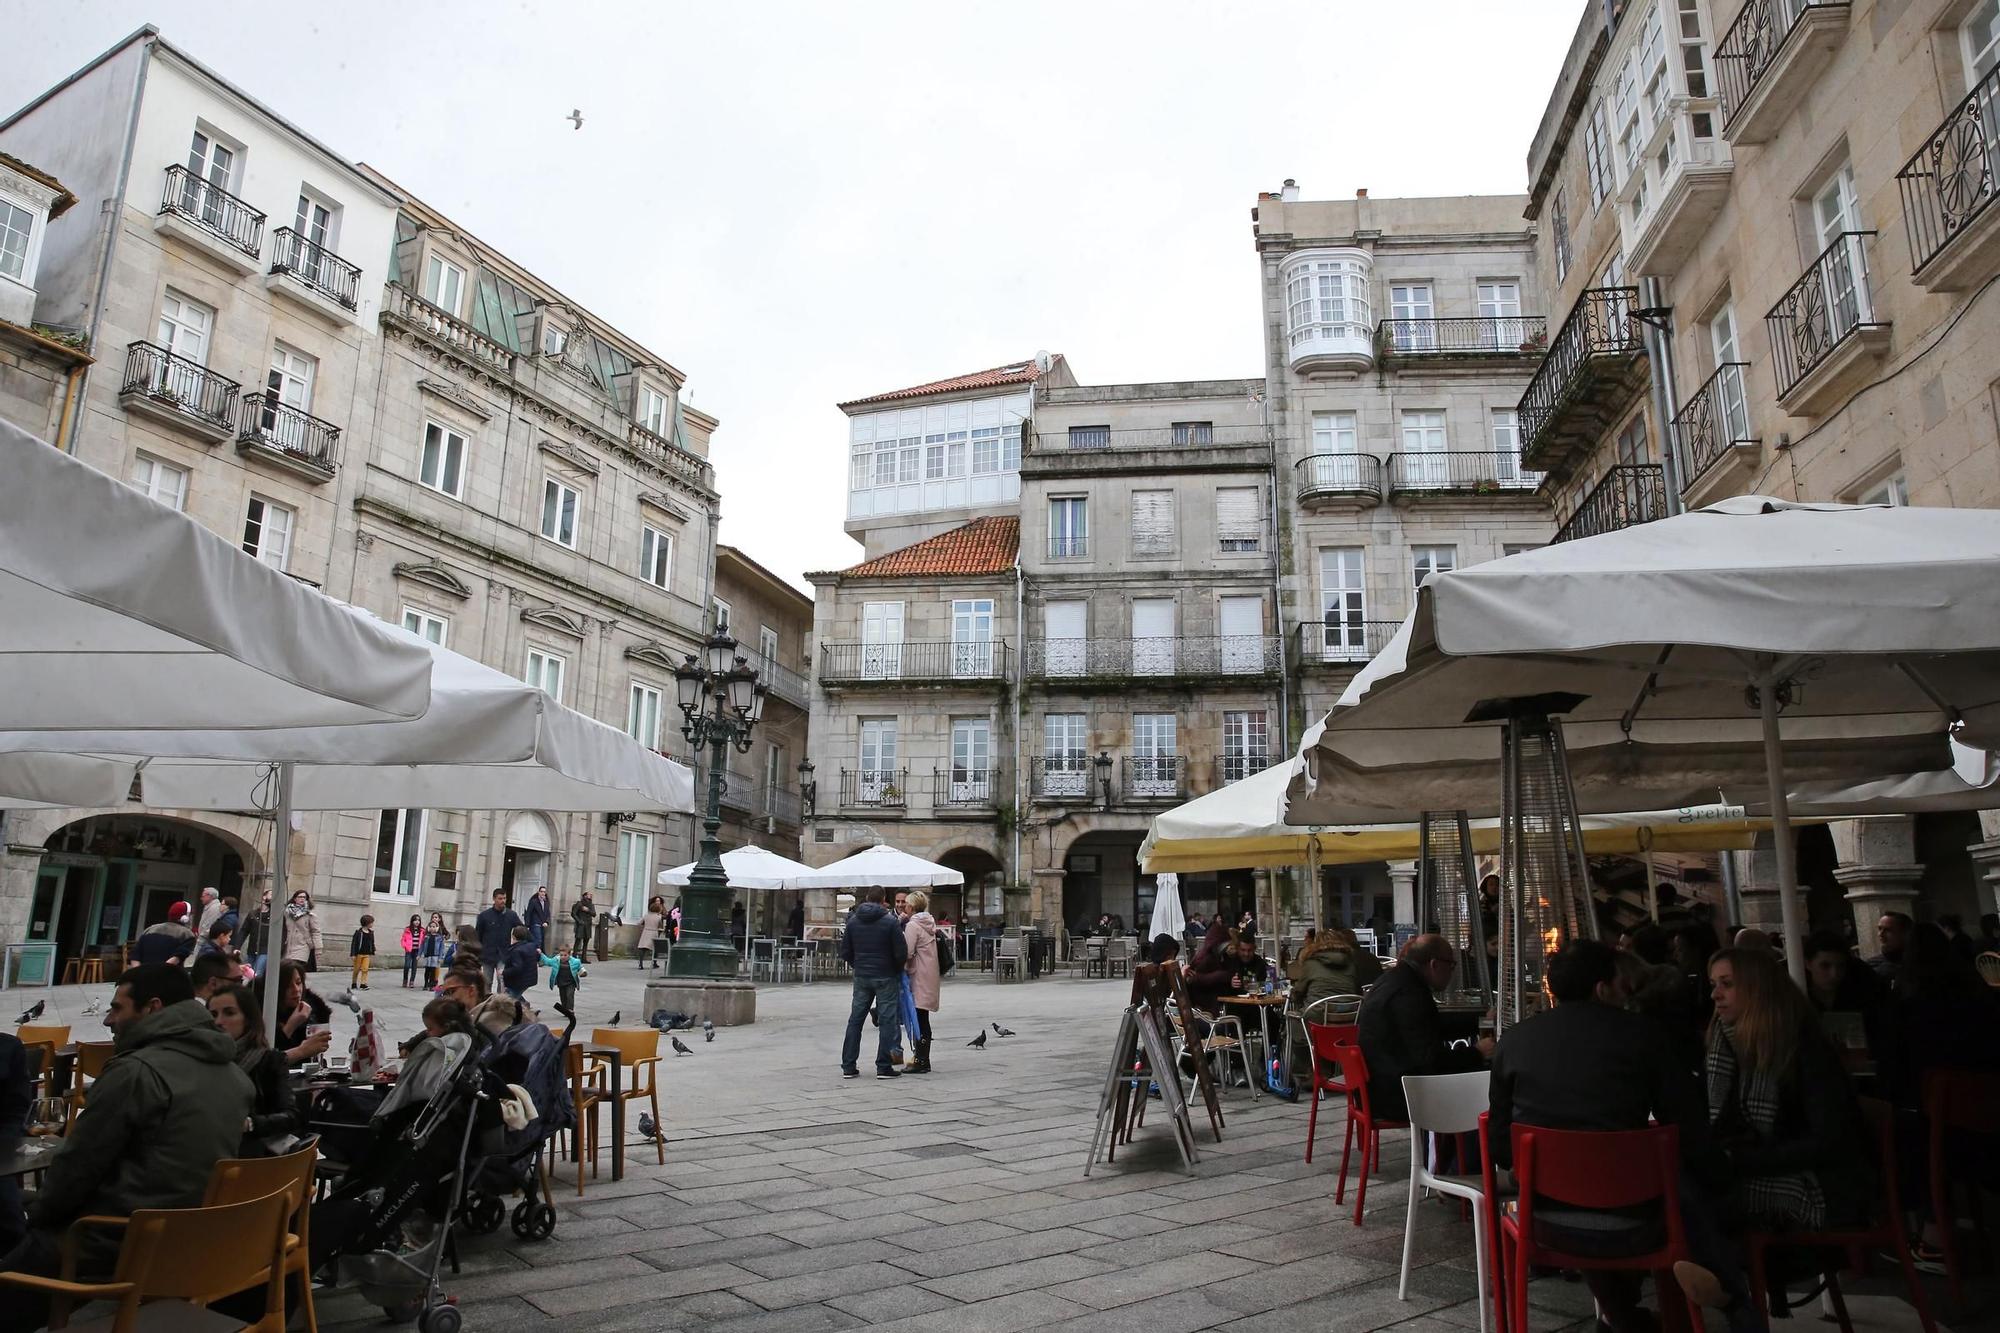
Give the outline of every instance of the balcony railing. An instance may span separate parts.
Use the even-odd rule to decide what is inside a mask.
[[[1358,666],[1364,664],[1383,648],[1399,627],[1401,621],[1348,618],[1335,611],[1321,620],[1301,622],[1298,626],[1297,662],[1303,667],[1326,666]]]
[[[811,700],[810,682],[804,675],[761,654],[752,657],[751,663],[759,673],[759,679],[768,685],[772,693],[800,708],[809,708]]]
[[[1749,363],[1731,362],[1721,365],[1687,401],[1673,419],[1680,482],[1684,491],[1739,443],[1755,443],[1749,433],[1748,405],[1743,377]]]
[[[1027,676],[1040,679],[1220,676],[1270,674],[1279,671],[1279,637],[1266,635],[1232,635],[1201,637],[1155,637],[1120,639],[1056,639],[1035,641],[1028,646]]]
[[[1808,265],[1806,271],[1765,316],[1772,351],[1781,400],[1848,339],[1874,323],[1865,244],[1877,234],[1872,231],[1842,232]]]
[[[1236,754],[1226,753],[1215,760],[1215,780],[1218,787],[1232,784],[1269,768],[1280,761],[1280,756],[1272,754]]]
[[[1725,132],[1734,128],[1753,94],[1803,25],[1835,10],[1843,17],[1849,8],[1848,0],[1747,0],[1716,46],[1714,57],[1724,113]]]
[[[840,776],[840,802],[843,807],[902,809],[908,805],[908,773],[907,769],[885,770],[843,770]]]
[[[644,456],[663,468],[704,489],[713,490],[713,470],[711,464],[640,425],[633,423],[629,429],[629,439],[632,446]]]
[[[407,325],[436,342],[510,375],[514,365],[514,355],[507,347],[479,332],[451,313],[427,301],[399,285],[392,283],[386,285],[383,314],[392,320]]]
[[[331,477],[337,469],[340,428],[311,415],[268,392],[242,398],[239,441],[276,451],[291,461]]]
[[[221,187],[196,175],[183,165],[173,165],[166,168],[163,200],[158,212],[179,218],[213,235],[227,244],[253,258],[260,252],[265,215]]]
[[[1923,275],[1926,265],[1986,211],[2000,193],[2000,98],[2000,66],[1987,73],[1957,105],[1897,174],[1915,275]]]
[[[1093,801],[1097,799],[1094,759],[1086,752],[1076,751],[1035,757],[1031,759],[1031,791],[1036,798],[1059,801]]]
[[[1340,497],[1354,497],[1379,500],[1383,492],[1383,463],[1372,454],[1354,452],[1309,455],[1295,464],[1300,502]]]
[[[1612,467],[1607,474],[1586,496],[1551,540],[1557,542],[1599,535],[1663,518],[1667,515],[1665,484],[1661,464],[1620,464]]]
[[[1520,402],[1518,412],[1523,454],[1531,456],[1565,409],[1589,393],[1599,361],[1632,358],[1642,351],[1641,326],[1633,316],[1640,298],[1636,287],[1586,289],[1555,337]]]
[[[1546,317],[1537,315],[1416,319],[1384,319],[1377,327],[1378,346],[1384,356],[1485,356],[1540,355],[1547,345]]]
[[[764,808],[762,813],[783,825],[797,826],[802,820],[802,797],[797,790],[781,787],[766,787],[764,791]]]
[[[273,233],[274,251],[270,272],[287,274],[351,311],[357,308],[361,271],[359,267],[344,260],[323,245],[312,241],[291,228],[281,228]]]
[[[1009,676],[1008,645],[1000,640],[881,643],[821,643],[819,677],[822,683],[959,681],[976,682],[1005,681]]]
[[[1048,558],[1052,560],[1077,559],[1087,558],[1089,553],[1089,543],[1086,536],[1069,535],[1048,537]]]
[[[1533,491],[1539,486],[1541,474],[1522,471],[1517,454],[1505,452],[1416,452],[1391,454],[1387,460],[1388,487],[1391,494],[1434,492],[1489,493]]]
[[[954,767],[932,770],[932,806],[937,809],[991,807],[1006,793],[1002,786],[1002,772],[997,768]]]
[[[1262,425],[1218,425],[1202,422],[1189,422],[1163,427],[1102,430],[1087,428],[1070,431],[1040,432],[1035,437],[1036,451],[1093,451],[1260,445],[1268,443],[1269,429]]]
[[[240,386],[195,362],[173,354],[162,348],[144,341],[130,344],[121,395],[143,395],[153,404],[170,409],[212,429],[228,432],[234,428],[233,418]]]
[[[1135,802],[1176,801],[1185,799],[1187,792],[1187,758],[1180,755],[1145,755],[1130,754],[1122,756],[1123,792],[1125,800]]]

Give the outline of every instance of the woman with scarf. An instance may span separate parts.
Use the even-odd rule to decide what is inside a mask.
[[[297,962],[308,972],[317,970],[316,957],[320,942],[320,932],[309,894],[303,889],[293,893],[286,907],[284,926],[285,935],[281,961]]]
[[[272,1049],[266,1042],[260,1009],[250,990],[239,984],[221,987],[207,999],[209,1013],[223,1033],[237,1043],[236,1063],[250,1079],[255,1093],[250,1116],[245,1120],[241,1156],[265,1156],[282,1150],[283,1140],[298,1133],[301,1123],[287,1080],[288,1064],[283,1054]]]

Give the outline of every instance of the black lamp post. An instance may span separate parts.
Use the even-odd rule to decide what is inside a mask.
[[[797,767],[800,795],[805,816],[810,817],[816,813],[816,783],[814,779],[815,768],[810,758],[802,758]]]
[[[720,806],[726,775],[726,752],[730,746],[748,754],[752,731],[761,719],[767,690],[733,638],[719,628],[704,642],[701,660],[689,655],[674,672],[679,705],[684,717],[683,736],[697,753],[705,745],[710,751],[708,794],[698,860],[683,895],[682,938],[669,956],[669,976],[692,978],[735,978],[741,962],[726,933],[728,882],[719,855]]]
[[[1112,803],[1112,782],[1111,777],[1113,762],[1107,752],[1101,752],[1094,762],[1095,771],[1104,809],[1108,810]]]

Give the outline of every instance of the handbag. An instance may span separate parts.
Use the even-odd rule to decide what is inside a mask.
[[[938,958],[938,968],[940,976],[949,974],[955,966],[955,956],[949,939],[940,932],[935,941]]]

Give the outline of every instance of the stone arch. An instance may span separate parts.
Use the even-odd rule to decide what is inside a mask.
[[[994,900],[999,896],[994,892],[1005,880],[1005,869],[1002,859],[990,848],[961,843],[932,858],[966,876],[964,886],[938,888],[932,892],[932,914],[942,916],[948,913],[954,922],[998,917],[1005,905]]]

